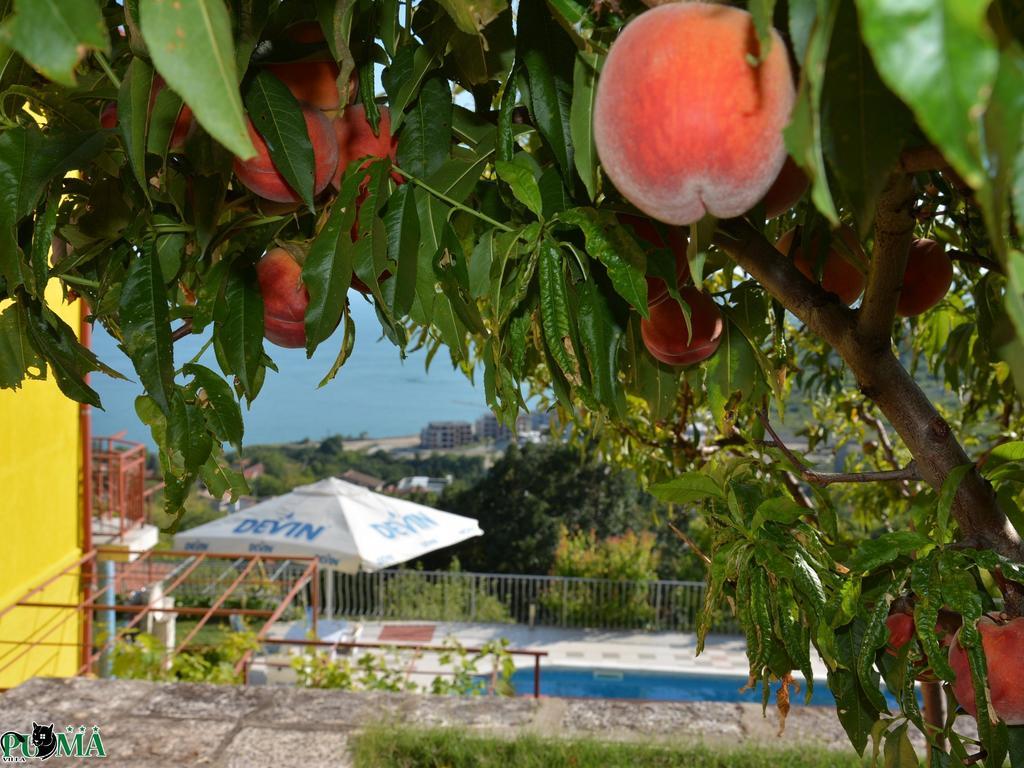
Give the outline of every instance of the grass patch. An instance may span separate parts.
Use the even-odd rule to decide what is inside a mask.
[[[721,748],[700,744],[655,746],[650,744],[606,742],[589,739],[560,740],[524,735],[511,740],[467,733],[451,729],[421,730],[380,726],[356,735],[352,748],[355,768],[612,768],[778,768],[863,768],[867,763],[852,752],[831,751],[815,746],[776,748],[748,746],[741,749]]]

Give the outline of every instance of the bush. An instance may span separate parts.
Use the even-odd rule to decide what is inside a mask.
[[[541,597],[541,604],[550,613],[557,616],[564,610],[565,622],[572,626],[627,627],[643,627],[656,620],[656,611],[650,600],[646,582],[657,579],[658,554],[654,534],[647,532],[637,534],[629,530],[622,535],[599,540],[594,531],[571,534],[563,527],[560,531],[553,572],[556,576],[606,580],[612,583],[572,582]]]
[[[443,576],[437,581],[428,581],[426,577],[417,572],[400,573],[389,577],[383,582],[381,600],[386,616],[407,619],[419,619],[435,621],[473,621],[491,623],[511,623],[513,619],[508,606],[483,588],[474,584],[469,577],[461,575],[458,559],[453,559],[451,567],[452,577]]]
[[[418,652],[393,649],[388,653],[361,653],[355,662],[346,657],[336,658],[330,652],[311,649],[291,662],[299,685],[303,687],[336,689],[354,691],[428,692],[437,695],[481,695],[485,694],[514,695],[515,691],[511,681],[514,668],[506,639],[486,643],[478,652],[470,653],[453,638],[447,638],[444,643],[446,650],[438,655],[438,664],[450,670],[449,674],[436,676],[429,685],[422,688],[407,678],[409,654]],[[485,659],[492,662],[483,672],[479,666]],[[490,674],[484,679],[481,674]]]
[[[117,641],[112,652],[112,673],[116,678],[150,680],[166,682],[200,682],[230,684],[239,684],[243,682],[242,675],[235,673],[235,666],[245,653],[259,647],[254,634],[227,632],[220,643],[210,648],[183,651],[175,655],[169,660],[164,645],[155,637],[145,633],[130,635]]]
[[[592,740],[560,740],[523,736],[513,740],[473,735],[450,729],[423,730],[381,727],[363,732],[354,738],[353,755],[356,768],[604,768],[611,766],[618,768],[774,768],[782,764],[790,768],[862,768],[868,763],[851,752],[839,752],[808,746],[786,749],[755,747],[720,749],[699,744],[662,746],[631,743],[611,743]]]

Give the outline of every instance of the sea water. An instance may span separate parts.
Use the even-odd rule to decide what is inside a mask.
[[[446,347],[439,350],[426,371],[424,349],[410,354],[403,361],[398,348],[382,336],[372,305],[353,295],[352,314],[357,328],[353,354],[334,379],[321,388],[317,386],[335,360],[341,340],[340,330],[318,348],[312,359],[307,360],[303,349],[282,349],[265,343],[280,372],[268,371],[265,386],[245,414],[245,444],[277,443],[310,439],[316,440],[336,434],[384,437],[416,434],[428,421],[449,420],[473,421],[487,411],[480,370],[472,384],[461,371],[453,369]],[[101,397],[105,410],[93,409],[93,434],[106,436],[125,431],[127,439],[152,444],[148,429],[135,414],[134,399],[143,392],[130,361],[97,323],[92,347],[100,359],[131,379],[119,381],[100,374],[91,374],[91,384]],[[179,366],[193,357],[209,337],[208,333],[187,337],[174,344],[175,366]],[[199,362],[219,371],[211,348]]]

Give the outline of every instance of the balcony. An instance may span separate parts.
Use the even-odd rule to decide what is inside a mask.
[[[158,538],[158,529],[147,521],[147,506],[151,497],[163,484],[146,487],[146,445],[126,440],[120,435],[92,438],[91,455],[92,538],[94,546],[123,547],[128,551],[146,550],[156,545]]]

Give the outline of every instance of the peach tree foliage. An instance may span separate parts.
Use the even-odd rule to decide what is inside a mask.
[[[946,682],[953,674],[930,627],[942,606],[962,615],[978,694],[980,746],[958,734],[954,717],[930,732],[932,765],[947,765],[982,755],[987,765],[1024,764],[1021,730],[988,717],[984,655],[974,622],[986,610],[1024,613],[1021,408],[1024,385],[1024,261],[1018,227],[1024,204],[1024,11],[1012,0],[750,0],[747,6],[763,41],[771,24],[782,32],[800,77],[785,146],[813,183],[795,209],[767,223],[758,207],[741,218],[693,224],[687,253],[691,272],[722,308],[726,323],[719,352],[701,365],[677,370],[654,361],[640,342],[639,319],[647,313],[646,275],[674,276],[673,254],[636,239],[614,216],[630,209],[602,175],[591,132],[596,77],[621,26],[644,8],[635,1],[519,0],[514,15],[505,0],[124,0],[0,0],[0,387],[50,375],[70,398],[100,406],[87,374],[119,375],[82,346],[57,312],[48,282],[87,300],[90,316],[119,340],[147,393],[136,405],[159,447],[168,509],[176,512],[199,477],[216,493],[244,491],[244,481],[225,460],[222,445],[243,443],[242,410],[276,368],[263,339],[263,306],[253,264],[275,242],[301,247],[310,302],[304,319],[307,352],[329,343],[339,352],[323,383],[334,377],[356,342],[348,288],[354,274],[365,284],[383,334],[401,351],[420,346],[481,377],[489,404],[508,422],[523,405],[522,387],[539,393],[616,460],[636,466],[661,498],[696,511],[712,532],[707,613],[730,602],[747,629],[752,677],[764,683],[808,667],[812,652],[824,657],[842,721],[858,751],[883,745],[887,765],[912,764],[907,727],[927,728],[911,690],[919,655]],[[259,64],[291,52],[280,31],[298,19],[319,22],[345,94],[353,73],[363,95],[373,93],[377,68],[398,143],[396,159],[349,167],[337,191],[313,195],[314,156],[297,101]],[[808,280],[770,244],[795,223],[822,233],[841,221],[852,225],[871,254],[865,299],[850,310]],[[954,288],[939,306],[915,319],[894,321],[892,304],[912,235],[937,238],[957,257]],[[824,475],[781,447],[770,429],[794,402],[813,401],[812,441],[842,438],[859,447],[839,476]],[[245,113],[257,116],[275,164],[295,186],[302,205],[285,211],[255,198],[232,175],[233,158],[253,153]],[[915,613],[919,641],[887,655],[885,619],[893,604]],[[217,370],[174,355],[174,339],[199,334],[216,353]],[[182,146],[170,147],[183,102],[198,122]],[[116,102],[118,125],[102,129],[100,113]],[[363,99],[372,125],[380,119],[376,100]],[[898,709],[886,703],[883,686],[898,696]]]

